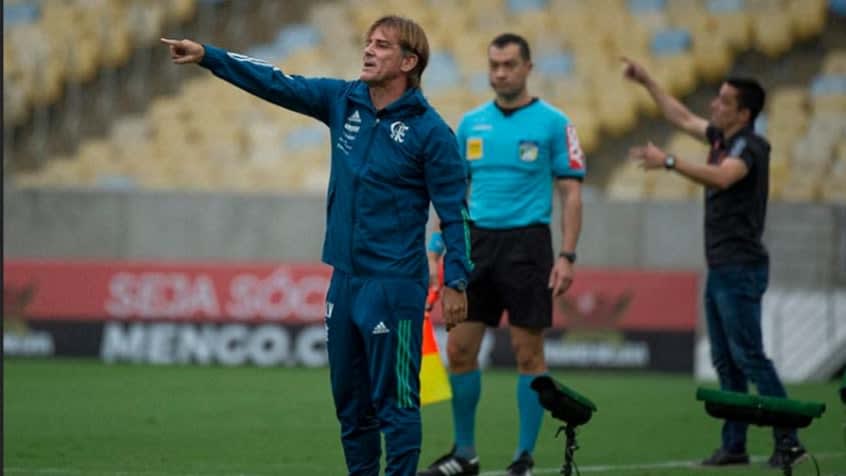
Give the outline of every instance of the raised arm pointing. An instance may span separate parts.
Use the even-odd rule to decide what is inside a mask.
[[[667,93],[649,74],[647,70],[640,64],[626,57],[622,57],[621,61],[625,64],[624,77],[645,87],[659,107],[665,119],[681,130],[701,140],[705,140],[705,135],[708,124],[707,120],[693,113],[681,102]]]
[[[180,64],[199,63],[203,58],[205,54],[205,49],[201,44],[187,39],[179,40],[161,38],[160,41],[169,47],[171,58],[175,64]]]

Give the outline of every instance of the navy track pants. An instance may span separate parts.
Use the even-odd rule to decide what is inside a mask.
[[[350,476],[378,476],[381,453],[381,433],[385,435],[386,476],[413,476],[416,472],[421,443],[421,429],[419,393],[419,377],[423,318],[426,295],[425,282],[413,279],[357,277],[335,270],[327,293],[326,314],[327,343],[333,396],[341,429],[341,439]]]

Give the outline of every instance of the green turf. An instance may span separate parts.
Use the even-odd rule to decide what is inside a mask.
[[[107,365],[92,361],[38,361],[4,360],[4,474],[75,475],[345,475],[336,422],[329,391],[327,370]],[[761,469],[758,465],[737,469],[664,468],[630,469],[621,466],[701,459],[718,445],[719,423],[706,416],[702,403],[695,401],[696,382],[688,377],[641,374],[636,375],[554,372],[556,378],[592,399],[599,408],[592,421],[579,431],[577,461],[587,475],[778,475],[778,471]],[[477,429],[478,448],[485,473],[507,466],[517,439],[513,372],[485,372]],[[808,448],[819,455],[823,475],[846,475],[846,451],[843,430],[846,414],[837,394],[838,384],[834,383],[789,386],[788,391],[793,398],[827,403],[827,412],[799,435]],[[424,408],[424,443],[421,463],[428,462],[451,446],[450,405],[443,403]],[[553,438],[557,425],[547,416],[536,450],[537,474],[558,474],[563,455],[561,440]],[[765,456],[771,451],[769,431],[755,426],[749,432],[749,448],[752,455]],[[803,464],[793,475],[811,475],[810,464]],[[597,471],[598,465],[616,466],[606,471]]]

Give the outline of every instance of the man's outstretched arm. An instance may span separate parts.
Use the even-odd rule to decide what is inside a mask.
[[[664,117],[671,123],[678,128],[700,140],[706,140],[706,130],[709,122],[704,118],[694,114],[683,104],[678,100],[670,95],[656,82],[642,65],[628,58],[623,57],[622,60],[625,65],[624,77],[645,87],[659,107]]]
[[[197,64],[206,68],[222,79],[254,95],[285,108],[310,116],[327,123],[329,119],[329,112],[333,98],[345,82],[337,79],[309,78],[284,73],[277,67],[265,61],[236,53],[229,52],[211,45],[204,45],[187,39],[179,40],[162,38],[161,42],[169,47],[171,58],[175,64]]]

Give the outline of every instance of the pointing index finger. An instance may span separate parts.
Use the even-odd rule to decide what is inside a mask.
[[[161,43],[162,43],[173,46],[178,46],[180,42],[177,40],[165,38],[160,38]]]

